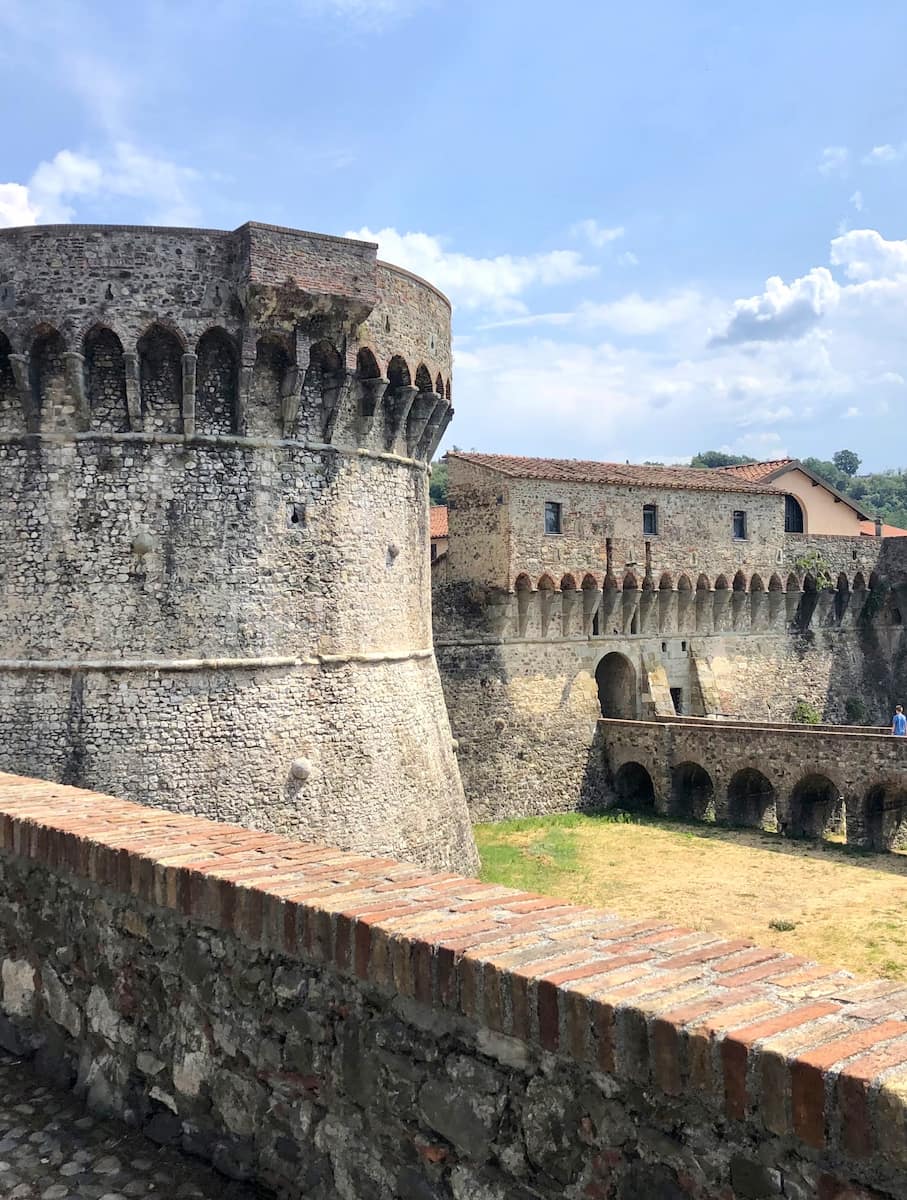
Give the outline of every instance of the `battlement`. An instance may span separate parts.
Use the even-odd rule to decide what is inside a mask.
[[[232,232],[124,226],[41,226],[0,231],[0,437],[95,434],[296,440],[353,447],[429,461],[451,417],[449,302],[430,284],[378,260],[374,244],[249,222]]]

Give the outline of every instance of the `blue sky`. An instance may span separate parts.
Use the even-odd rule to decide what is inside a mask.
[[[683,459],[701,448],[722,447],[762,457],[856,449],[870,469],[907,464],[907,77],[903,69],[907,7],[896,2],[698,3],[505,0],[149,0],[140,5],[79,0],[0,0],[0,94],[5,121],[0,153],[0,225],[53,221],[154,222],[232,228],[248,218],[378,239],[383,257],[430,277],[456,304],[455,420],[447,442],[489,451],[611,459]]]

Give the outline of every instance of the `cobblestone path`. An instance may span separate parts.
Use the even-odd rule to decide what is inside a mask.
[[[29,1065],[0,1051],[0,1197],[4,1200],[145,1200],[262,1200],[260,1194],[171,1149],[161,1147],[123,1125],[91,1116],[73,1094],[50,1087],[33,1073]]]

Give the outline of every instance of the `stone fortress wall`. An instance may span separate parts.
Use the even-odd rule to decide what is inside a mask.
[[[271,1187],[288,1200],[751,1200],[894,1200],[907,1194],[907,1030],[902,982],[862,981],[792,954],[658,921],[639,921],[453,875],[436,874],[31,780],[0,775],[0,1044],[84,1096],[91,1110],[124,1118],[154,1139],[210,1161],[227,1174]]]
[[[907,614],[907,549],[902,540],[784,533],[784,493],[763,486],[731,492],[659,487],[657,471],[648,487],[624,487],[507,477],[456,455],[449,456],[450,548],[434,590],[435,643],[466,790],[474,819],[493,819],[612,803],[617,799],[598,724],[599,718],[671,717],[678,702],[687,714],[789,722],[799,701],[836,723],[858,719],[884,723],[898,698],[907,660],[902,614]],[[563,533],[546,536],[541,518],[546,499],[562,503]],[[642,504],[656,503],[659,519],[656,535],[642,534]],[[747,539],[732,537],[731,513],[746,511]]]
[[[0,761],[4,767],[117,791],[137,800],[442,865],[473,866],[475,854],[431,643],[428,554],[427,464],[450,418],[450,305],[430,284],[377,261],[373,245],[250,223],[234,231],[65,226],[0,231]]]

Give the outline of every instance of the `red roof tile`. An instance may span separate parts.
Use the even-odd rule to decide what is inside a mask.
[[[546,459],[452,451],[446,457],[475,464],[514,478],[549,480],[555,482],[576,482],[717,492],[777,493],[777,489],[744,479],[728,480],[721,471],[710,469],[634,464],[605,463],[576,460]]]
[[[907,537],[907,530],[883,523],[881,537]],[[871,536],[876,536],[875,521],[862,521],[860,524],[860,531],[862,535]]]
[[[791,465],[799,465],[798,460],[789,458],[736,465],[716,469],[727,474],[753,482],[762,482],[768,479],[776,473]]]
[[[444,538],[448,537],[448,510],[446,506],[433,506],[430,506],[430,534],[431,538]]]

